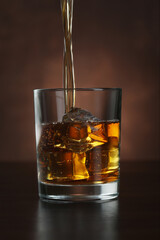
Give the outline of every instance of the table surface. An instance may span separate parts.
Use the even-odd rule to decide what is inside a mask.
[[[41,202],[38,197],[37,189],[36,162],[0,162],[0,229],[1,239],[6,240],[12,239],[45,240],[56,240],[67,239],[71,240],[88,239],[105,240],[109,239],[113,240],[120,239],[160,239],[160,193],[159,189],[160,183],[160,162],[153,161],[147,162],[128,161],[126,162],[121,161],[120,195],[118,199],[102,203],[85,203],[55,204]]]

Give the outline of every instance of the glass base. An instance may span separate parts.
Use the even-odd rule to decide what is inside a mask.
[[[119,181],[115,181],[113,182],[101,184],[80,185],[68,185],[48,184],[40,182],[39,183],[39,195],[41,199],[41,200],[49,202],[62,201],[73,202],[100,201],[104,201],[116,198],[118,197],[118,189]]]

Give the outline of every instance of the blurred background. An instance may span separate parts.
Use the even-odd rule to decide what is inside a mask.
[[[160,111],[159,55],[159,0],[116,0],[112,1],[100,0],[74,0],[73,39],[73,47],[76,82],[76,87],[121,87],[123,91],[122,114],[122,132],[121,161],[128,160],[127,161],[160,160]],[[1,114],[0,121],[0,161],[36,161],[34,121],[33,89],[38,88],[53,88],[62,87],[63,41],[63,36],[60,6],[60,0],[34,0],[30,1],[26,0],[13,1],[9,0],[0,0],[0,84],[1,88],[0,101],[0,110]]]

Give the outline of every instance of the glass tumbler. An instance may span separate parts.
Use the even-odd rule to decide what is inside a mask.
[[[65,112],[65,93],[71,94],[72,89],[38,89],[34,90],[35,121],[36,139],[37,163],[38,181],[39,195],[42,200],[49,201],[97,201],[101,201],[116,198],[119,193],[119,178],[120,172],[119,164],[120,158],[121,114],[121,102],[122,90],[119,88],[74,88],[75,98],[75,106],[70,108],[69,112]]]

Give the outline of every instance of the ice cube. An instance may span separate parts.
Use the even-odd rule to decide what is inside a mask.
[[[85,152],[92,147],[88,144],[91,142],[91,138],[89,137],[88,136],[88,127],[87,123],[81,122],[69,122],[67,123],[63,123],[66,124],[66,133],[65,144],[66,148],[74,152],[79,153]]]
[[[77,153],[73,153],[73,179],[76,180],[81,180],[89,178],[89,175],[85,165],[86,159],[86,153],[80,153],[82,154]]]
[[[81,140],[87,137],[88,135],[87,129],[87,125],[80,123],[71,123],[73,124],[69,124],[67,131],[67,134],[69,138],[76,140]]]
[[[101,132],[101,125],[103,124],[97,124],[101,121],[89,112],[83,109],[77,108],[72,108],[69,112],[64,115],[63,120],[64,123],[68,123],[68,126],[66,132],[68,137],[65,145],[68,149],[72,151],[81,153],[91,149],[96,146],[98,146],[102,144],[107,141],[104,136]],[[92,123],[96,123],[92,125],[91,126]]]
[[[50,124],[46,124],[42,125],[42,132],[39,143],[38,148],[39,151],[51,151],[55,148],[66,148],[64,144],[65,143],[66,127],[64,123],[48,123]]]
[[[45,181],[59,180],[67,180],[65,181],[72,179],[73,175],[73,169],[72,152],[64,149],[55,149],[54,151],[50,152],[43,152],[39,153],[39,163],[40,169],[39,167],[40,180]]]
[[[109,149],[116,148],[120,147],[119,146],[119,139],[116,137],[108,137],[108,143]]]
[[[97,141],[104,142],[104,143],[108,141],[107,128],[106,123],[100,122],[102,123],[98,122],[100,123],[95,122],[97,123],[90,123],[90,131],[89,135],[91,138],[92,139],[95,141]]]
[[[113,122],[109,122],[108,125],[108,137],[117,137],[119,140],[120,126],[119,122],[115,122],[117,121]]]
[[[81,153],[84,152],[85,152],[93,148],[94,147],[99,146],[107,142],[108,141],[107,134],[107,130],[105,126],[105,123],[95,122],[97,123],[89,122],[70,122],[72,123],[67,123],[66,128],[66,139],[65,144],[66,148],[72,151]]]
[[[112,148],[109,152],[109,157],[108,170],[110,170],[117,169],[119,165],[119,149],[117,148]]]
[[[92,149],[86,153],[86,166],[89,173],[90,174],[92,175],[106,173],[109,159],[108,158],[108,150],[106,150],[107,146],[107,143]]]
[[[99,119],[94,116],[89,112],[83,109],[79,108],[71,108],[71,110],[63,116],[63,117],[62,121],[65,122],[88,122],[88,121],[92,122],[96,122],[100,121]]]

